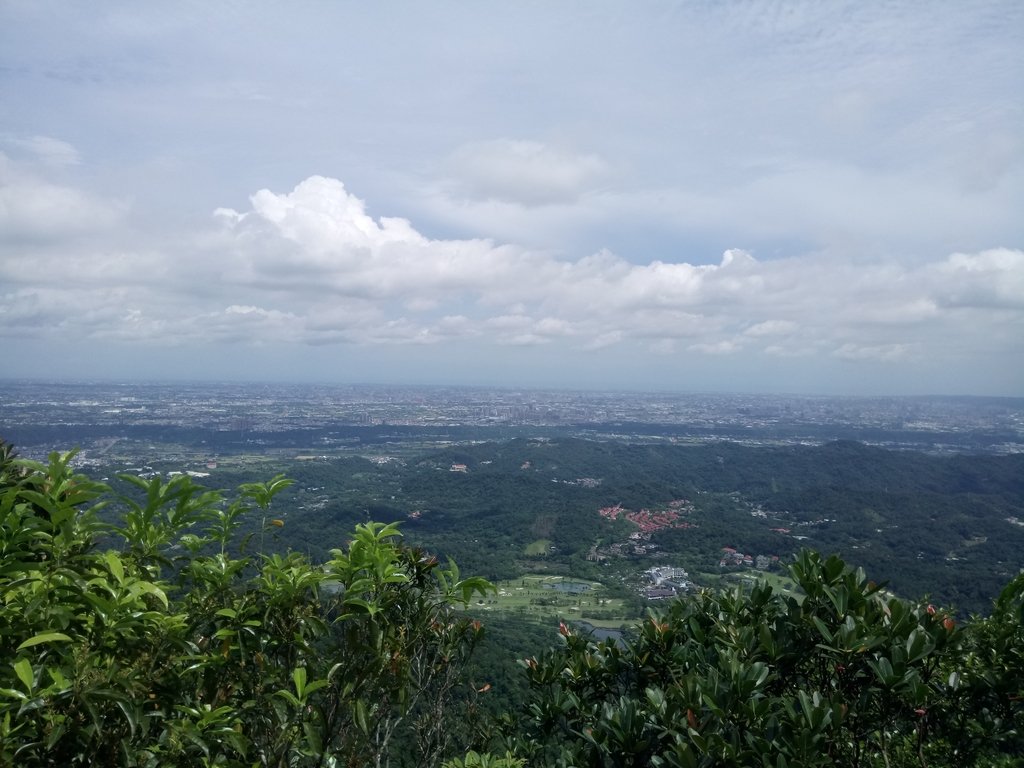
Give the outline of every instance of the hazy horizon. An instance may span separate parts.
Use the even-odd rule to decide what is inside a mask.
[[[1024,369],[1024,4],[1007,0],[889,4],[781,2],[431,4],[88,4],[45,0],[0,7],[0,378],[409,384],[602,391],[893,396],[1023,396]]]
[[[415,382],[405,381],[283,379],[147,378],[62,377],[58,378],[7,376],[0,374],[0,381],[24,385],[37,384],[82,387],[96,386],[127,387],[189,387],[220,386],[344,388],[417,389],[449,389],[486,390],[499,392],[576,393],[591,395],[630,395],[680,397],[763,397],[852,400],[918,399],[981,400],[1024,400],[1024,395],[981,395],[968,393],[930,392],[913,393],[871,392],[852,393],[838,392],[741,390],[700,390],[639,388],[600,386],[570,386],[479,382],[429,381]]]

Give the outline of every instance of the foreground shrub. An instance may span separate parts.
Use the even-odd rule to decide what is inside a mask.
[[[289,484],[284,478],[241,486],[231,501],[181,475],[170,480],[123,477],[139,491],[134,498],[110,499],[109,488],[71,471],[69,455],[52,454],[48,465],[18,460],[6,452],[0,470],[0,755],[1,765],[264,766],[387,765],[397,737],[422,765],[435,765],[451,739],[445,716],[462,668],[480,636],[481,627],[453,610],[490,586],[479,578],[460,579],[456,566],[400,544],[397,528],[374,523],[358,526],[346,548],[333,549],[331,561],[315,566],[298,554],[245,554],[243,529],[284,525],[270,513],[273,497]]]
[[[665,611],[654,612],[624,643],[594,642],[562,626],[563,649],[523,662],[536,694],[521,722],[506,718],[501,741],[535,763],[571,766],[873,766],[969,766],[1016,765],[1024,754],[1023,575],[1012,581],[998,600],[992,615],[961,628],[949,612],[895,598],[837,559],[803,551],[789,568],[800,592],[782,595],[765,584],[724,594],[708,592],[673,602]]]

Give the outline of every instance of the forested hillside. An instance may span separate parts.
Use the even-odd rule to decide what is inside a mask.
[[[961,621],[939,604],[899,599],[839,559],[802,551],[788,567],[794,589],[788,594],[764,584],[722,592],[710,590],[663,604],[618,641],[595,642],[570,623],[549,632],[547,647],[521,661],[517,681],[470,660],[489,630],[474,607],[495,590],[487,582],[402,541],[397,525],[358,524],[321,563],[294,552],[272,550],[273,532],[287,529],[286,478],[244,484],[229,495],[200,487],[188,476],[121,479],[136,492],[123,496],[69,467],[70,455],[53,455],[48,465],[19,460],[0,445],[0,765],[247,766],[435,765],[578,766],[1016,766],[1024,755],[1024,574],[1003,588],[988,617]],[[515,688],[502,707],[486,704],[495,688]]]
[[[966,613],[985,611],[1001,586],[1024,565],[1024,455],[973,455],[935,456],[906,451],[890,451],[844,441],[813,447],[755,448],[726,443],[692,446],[583,441],[513,439],[423,452],[411,457],[350,458],[289,463],[286,470],[297,482],[286,494],[289,526],[281,534],[286,545],[320,558],[354,524],[368,520],[404,521],[405,535],[492,579],[514,578],[541,565],[577,575],[628,574],[665,560],[680,564],[709,583],[734,569],[719,569],[723,547],[785,559],[804,546],[839,555],[869,571],[905,598],[929,595]],[[595,546],[606,547],[638,530],[623,518],[613,521],[599,515],[598,510],[619,505],[626,510],[660,510],[674,500],[686,500],[685,527],[667,526],[653,532],[642,557],[630,551],[612,555],[601,569],[585,559]],[[250,479],[254,476],[220,471],[214,476],[225,485]],[[530,546],[546,541],[542,556]]]

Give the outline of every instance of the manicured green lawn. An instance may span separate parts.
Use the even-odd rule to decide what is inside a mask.
[[[494,611],[509,614],[519,614],[535,618],[554,618],[587,621],[595,626],[606,627],[616,627],[634,620],[622,599],[609,597],[606,588],[598,582],[568,577],[539,574],[529,574],[520,578],[497,582],[497,595],[478,600],[470,609],[474,612]]]

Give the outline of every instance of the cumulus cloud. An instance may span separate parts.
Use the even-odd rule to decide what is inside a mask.
[[[1000,248],[987,250],[976,254],[955,253],[935,268],[939,299],[950,306],[966,306],[1013,309],[1024,309],[1024,251]]]
[[[857,261],[824,255],[762,260],[741,249],[728,249],[715,264],[658,260],[636,264],[606,250],[573,260],[486,240],[438,240],[425,237],[408,220],[370,216],[364,202],[347,191],[340,181],[314,176],[283,195],[264,190],[253,196],[250,210],[221,213],[229,225],[222,236],[234,268],[224,278],[264,292],[298,292],[310,300],[303,314],[311,328],[332,296],[364,311],[359,322],[343,322],[345,339],[435,341],[453,336],[436,317],[459,317],[459,333],[472,332],[501,344],[533,345],[557,342],[596,352],[632,339],[648,341],[660,353],[677,350],[671,340],[686,339],[683,350],[703,355],[727,355],[756,350],[779,356],[824,354],[848,360],[899,361],[931,334],[936,348],[943,332],[963,322],[955,310],[968,306],[1007,307],[1020,299],[1024,268],[1024,253],[1009,248],[955,255],[916,265]],[[415,322],[403,316],[401,307],[414,307],[421,317]],[[971,321],[983,325],[996,319],[986,315]]]
[[[11,285],[0,297],[0,326],[4,332],[42,336],[55,331],[89,338],[167,344],[231,343],[378,346],[426,345],[439,350],[467,341],[509,349],[543,347],[587,355],[650,354],[660,359],[755,360],[760,356],[892,366],[927,358],[948,359],[951,335],[961,339],[961,351],[982,338],[1006,356],[1020,352],[1007,324],[1024,325],[1024,251],[1007,248],[941,255],[913,265],[821,254],[765,259],[741,249],[729,249],[710,264],[686,257],[633,262],[605,249],[573,260],[487,239],[439,239],[426,236],[407,219],[372,215],[366,203],[336,179],[314,176],[283,193],[260,189],[243,209],[218,208],[214,218],[220,222],[172,244],[155,244],[143,249],[80,249],[74,236],[32,251],[42,262],[3,251],[0,274]],[[35,262],[53,265],[42,272],[25,267]]]
[[[290,288],[380,299],[404,297],[422,307],[429,306],[440,295],[476,288],[483,282],[501,278],[503,249],[486,240],[429,240],[402,218],[371,218],[362,200],[350,194],[339,180],[313,176],[296,186],[292,193],[278,194],[263,189],[251,197],[252,208],[245,212],[219,208],[215,213],[226,225],[226,236],[221,242],[231,260],[231,274],[225,277],[265,288]]]

